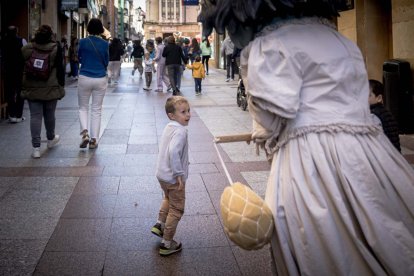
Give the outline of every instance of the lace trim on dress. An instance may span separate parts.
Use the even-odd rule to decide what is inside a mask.
[[[327,26],[335,30],[336,30],[336,27],[334,23],[330,20],[326,18],[320,17],[303,17],[301,18],[293,18],[281,19],[277,19],[265,27],[259,32],[257,33],[255,37],[264,36],[269,33],[286,25],[292,25],[294,24],[299,25],[320,24]]]
[[[267,151],[272,154],[282,147],[291,140],[300,137],[304,136],[310,133],[321,133],[326,132],[331,134],[335,134],[343,132],[355,135],[367,135],[365,134],[377,135],[382,131],[381,127],[376,125],[352,125],[344,123],[335,123],[337,124],[321,125],[317,125],[298,128],[280,136],[276,144],[273,137],[266,141]],[[273,147],[269,145],[274,145]]]

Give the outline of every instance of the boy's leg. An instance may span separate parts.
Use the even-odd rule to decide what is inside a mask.
[[[185,206],[185,183],[182,189],[178,191],[178,184],[160,183],[164,191],[168,189],[168,199],[169,201],[168,214],[166,218],[163,238],[166,241],[172,241],[174,237],[178,223],[183,215]]]

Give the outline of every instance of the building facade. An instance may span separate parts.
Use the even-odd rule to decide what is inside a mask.
[[[191,6],[183,5],[183,1],[179,0],[146,0],[146,14],[144,28],[144,35],[145,39],[154,39],[159,36],[164,38],[173,35],[178,35],[182,37],[192,38],[194,37],[201,38],[201,26],[197,21],[197,17],[199,10],[199,5]]]

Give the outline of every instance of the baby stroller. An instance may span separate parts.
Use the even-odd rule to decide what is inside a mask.
[[[236,99],[237,99],[237,105],[240,107],[245,111],[247,108],[248,103],[247,102],[247,97],[244,84],[243,85],[243,80],[241,77],[241,73],[239,73],[239,79],[238,83]],[[241,70],[240,66],[239,69],[240,70]]]

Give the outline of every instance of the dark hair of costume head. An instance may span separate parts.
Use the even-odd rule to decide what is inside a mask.
[[[87,26],[87,30],[89,34],[94,35],[99,35],[103,33],[104,31],[104,29],[101,20],[100,20],[96,18],[92,18],[89,22]]]
[[[163,40],[162,37],[156,37],[155,40],[157,44],[161,44]]]
[[[384,87],[382,83],[376,80],[370,79],[369,82],[370,89],[375,96],[380,96],[380,95],[384,96]]]
[[[37,30],[35,34],[35,38],[34,39],[35,43],[40,44],[46,44],[52,41],[52,37],[53,33],[52,28],[48,25],[41,25]]]
[[[338,11],[349,9],[352,1],[348,0],[203,0],[201,12],[198,17],[198,21],[203,23],[203,35],[207,37],[212,32],[213,28],[220,34],[224,33],[226,29],[236,47],[242,48],[248,44],[261,29],[271,23],[275,18],[300,17],[309,17],[313,16],[322,17],[330,19],[339,15]]]

